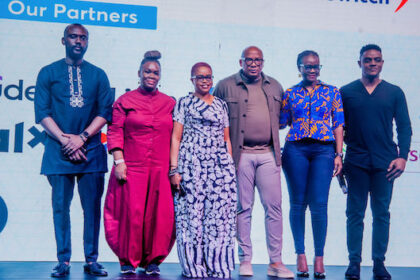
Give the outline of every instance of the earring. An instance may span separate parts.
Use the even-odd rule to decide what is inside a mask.
[[[298,77],[301,78],[302,76],[301,72],[300,74],[299,72]]]

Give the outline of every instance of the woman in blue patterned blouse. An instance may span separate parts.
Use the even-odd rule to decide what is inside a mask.
[[[321,67],[318,54],[313,51],[304,51],[298,55],[297,65],[303,79],[300,83],[287,90],[284,94],[282,102],[282,110],[280,118],[280,127],[284,128],[289,125],[290,129],[287,135],[282,158],[283,168],[288,186],[291,207],[290,212],[290,222],[297,255],[297,274],[301,277],[309,277],[304,244],[305,220],[305,214],[308,204],[310,208],[315,251],[314,277],[322,279],[326,277],[323,262],[324,248],[327,230],[327,205],[330,185],[332,177],[340,173],[342,168],[343,129],[344,117],[340,93],[335,86],[328,85],[318,80]]]

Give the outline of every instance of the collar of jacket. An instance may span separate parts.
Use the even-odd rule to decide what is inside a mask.
[[[239,72],[235,74],[235,81],[237,85],[243,84],[241,85],[246,85],[246,84],[243,80],[241,76],[241,72],[242,70],[239,71]],[[268,83],[270,83],[270,80],[268,76],[266,76],[262,71],[261,73],[262,78],[262,82],[263,84]]]

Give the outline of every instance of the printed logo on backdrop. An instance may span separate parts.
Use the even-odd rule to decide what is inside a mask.
[[[364,4],[372,4],[389,5],[391,1],[392,0],[327,0],[331,2],[333,1],[336,2],[348,2]],[[397,12],[409,1],[407,0],[395,0],[394,3],[400,2],[400,3],[396,9],[395,12]]]
[[[401,2],[395,11],[396,12],[402,8],[408,1],[409,0],[402,0]]]
[[[8,217],[8,213],[6,205],[4,201],[0,195],[0,233],[2,232],[6,225]]]
[[[420,173],[420,141],[412,141],[410,151],[408,155],[408,158],[406,167],[405,172],[410,173]]]
[[[151,6],[133,5],[109,3],[93,2],[69,0],[41,1],[37,0],[0,0],[0,18],[9,19],[49,22],[72,23],[77,22],[83,24],[129,28],[150,29],[156,30],[157,26],[157,7]]]

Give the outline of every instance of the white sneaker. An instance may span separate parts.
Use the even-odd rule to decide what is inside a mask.
[[[282,264],[277,267],[271,266],[273,265],[268,265],[267,275],[271,276],[275,276],[281,278],[294,278],[294,273],[290,270],[283,264]]]
[[[245,262],[240,264],[239,273],[240,276],[253,276],[253,272],[252,265],[251,263]]]

